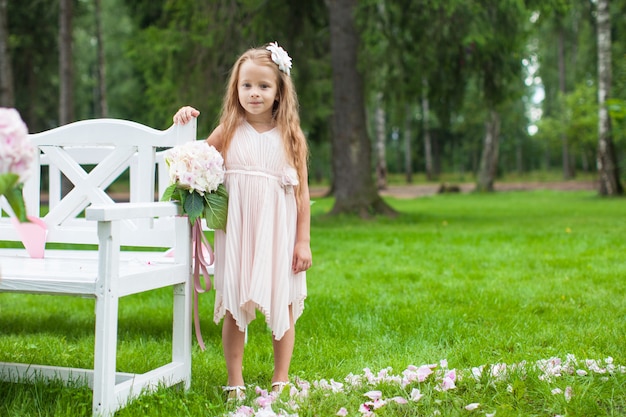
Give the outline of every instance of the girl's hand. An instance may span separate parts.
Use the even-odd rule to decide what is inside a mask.
[[[296,274],[308,270],[312,265],[312,255],[309,243],[304,241],[300,241],[302,242],[297,242],[294,248],[294,252],[292,264],[292,270],[294,274]]]
[[[198,110],[190,106],[185,106],[180,108],[173,117],[174,124],[179,124],[183,125],[190,121],[192,117],[198,117],[200,113]]]

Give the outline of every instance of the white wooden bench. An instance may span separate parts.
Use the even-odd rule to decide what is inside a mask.
[[[29,136],[40,152],[31,177],[25,185],[24,191],[28,214],[39,217],[42,192],[49,197],[49,208],[43,218],[48,228],[47,243],[80,244],[97,244],[98,250],[46,249],[43,259],[33,259],[22,249],[0,249],[0,292],[65,295],[95,298],[95,341],[93,369],[63,368],[52,364],[10,363],[0,362],[0,379],[25,382],[39,377],[86,382],[93,390],[93,415],[111,415],[135,396],[160,386],[179,384],[189,388],[191,373],[191,315],[192,301],[190,224],[186,217],[180,216],[180,206],[170,202],[159,202],[158,197],[169,184],[169,178],[162,154],[163,149],[196,139],[196,122],[160,131],[127,120],[99,119],[78,122]],[[120,297],[169,286],[173,287],[173,326],[171,362],[141,374],[116,372],[118,316],[118,302]],[[127,170],[130,178],[129,202],[116,203],[107,191],[110,184]],[[2,196],[0,203],[4,212],[0,218],[0,241],[20,241],[7,215],[11,209]],[[125,251],[121,246],[175,248],[175,257],[166,257],[160,252]],[[73,183],[73,188],[65,196],[61,195],[61,172]],[[47,167],[48,181],[42,182],[42,167]]]

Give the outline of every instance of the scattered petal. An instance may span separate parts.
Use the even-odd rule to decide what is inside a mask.
[[[348,415],[348,412],[346,408],[344,407],[342,407],[336,414],[337,416],[344,417]]]
[[[380,391],[370,391],[364,394],[364,395],[372,400],[376,400],[382,398],[382,392]]]
[[[571,386],[567,386],[564,392],[564,396],[566,401],[569,402],[571,399],[573,395],[573,391]]]
[[[419,389],[415,388],[411,391],[410,398],[410,400],[416,402],[420,400],[423,396]]]
[[[393,401],[399,404],[407,404],[408,402],[406,398],[399,396],[397,396],[390,399],[389,400],[389,401]]]
[[[475,410],[475,409],[479,408],[480,403],[471,403],[467,405],[464,408],[469,411]]]
[[[373,406],[374,410],[376,410],[386,405],[387,403],[385,400],[381,399],[377,399],[373,401]]]

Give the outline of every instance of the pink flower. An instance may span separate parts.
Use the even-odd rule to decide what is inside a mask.
[[[179,183],[183,188],[198,192],[202,195],[215,191],[224,181],[225,172],[223,166],[223,159],[221,155],[214,147],[209,145],[206,141],[193,141],[174,147],[165,152],[165,160],[168,165],[170,178],[171,183]]]
[[[19,177],[18,183],[23,183],[27,176],[31,165],[35,157],[35,148],[27,137],[28,131],[17,110],[13,108],[0,108],[0,175],[10,173],[18,175]]]
[[[17,110],[10,108],[0,108],[0,196],[5,196],[15,215],[20,222],[27,221],[24,209],[24,202],[20,184],[24,183],[30,173],[31,166],[37,155],[37,150],[28,137],[28,131]]]

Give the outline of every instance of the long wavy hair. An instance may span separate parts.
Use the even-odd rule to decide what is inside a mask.
[[[227,153],[235,131],[245,118],[245,111],[239,102],[238,89],[240,69],[243,63],[250,60],[256,64],[272,68],[276,76],[277,81],[277,100],[274,104],[273,111],[273,118],[282,138],[285,151],[288,161],[297,171],[299,183],[303,184],[307,180],[308,147],[306,139],[300,125],[299,105],[296,91],[290,76],[279,70],[277,65],[272,61],[270,52],[263,47],[249,49],[240,56],[232,68],[224,97],[220,118],[223,131],[222,153],[227,160]],[[298,202],[302,199],[303,187],[298,186],[295,191]]]

